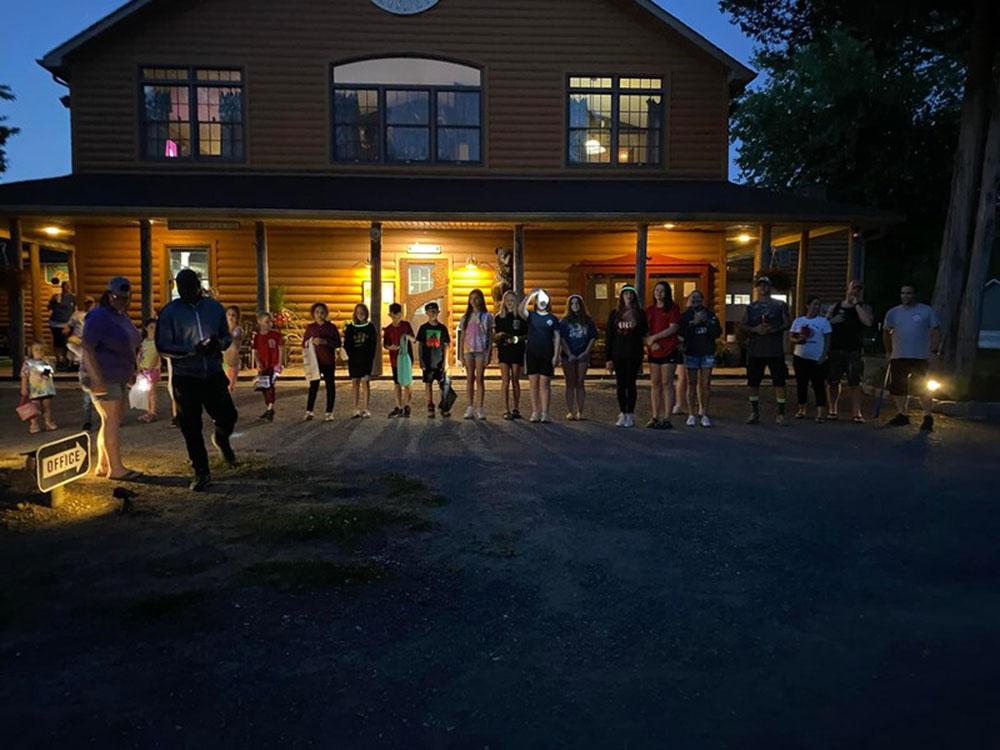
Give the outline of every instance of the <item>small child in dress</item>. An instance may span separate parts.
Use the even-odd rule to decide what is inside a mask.
[[[45,358],[45,345],[40,342],[34,342],[31,347],[31,357],[24,361],[21,372],[21,395],[23,400],[29,400],[35,403],[41,416],[44,420],[45,429],[54,430],[58,428],[52,418],[51,403],[56,392],[53,378],[54,366]],[[29,420],[29,432],[33,434],[39,433],[42,429],[38,414]]]
[[[159,381],[161,376],[161,360],[155,344],[157,318],[150,318],[145,321],[142,340],[137,356],[137,370],[140,377],[145,379],[149,389],[147,395],[147,411],[137,419],[142,422],[149,423],[157,420],[156,407],[156,385]]]
[[[264,312],[258,315],[258,330],[253,337],[253,346],[257,360],[258,374],[256,389],[262,392],[266,408],[259,418],[268,421],[274,421],[274,406],[276,398],[275,379],[282,369],[282,355],[284,343],[282,334],[273,329],[273,319],[270,313]]]
[[[226,317],[233,343],[223,352],[225,370],[229,383],[229,392],[233,393],[237,383],[241,365],[241,348],[244,336],[244,332],[240,324],[241,316],[241,309],[234,305],[226,308]]]

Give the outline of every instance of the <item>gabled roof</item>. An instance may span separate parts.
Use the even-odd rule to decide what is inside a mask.
[[[37,62],[55,75],[63,76],[64,71],[64,62],[67,55],[107,32],[134,14],[159,0],[132,0],[49,52]],[[745,86],[757,76],[756,72],[744,65],[651,0],[633,0],[636,4],[730,70],[732,81]]]

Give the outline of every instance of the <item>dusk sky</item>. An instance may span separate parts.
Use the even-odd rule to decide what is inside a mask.
[[[23,3],[9,3],[5,12],[6,35],[0,49],[0,82],[11,86],[17,98],[16,102],[0,104],[0,113],[9,115],[9,124],[22,129],[21,133],[8,141],[9,170],[0,179],[7,182],[61,175],[70,172],[69,112],[58,102],[67,90],[54,82],[49,74],[35,62],[47,52],[122,5],[124,0],[34,0]],[[752,51],[752,43],[719,11],[715,0],[658,0],[663,7],[736,58],[748,64]],[[735,166],[731,176],[737,176]]]

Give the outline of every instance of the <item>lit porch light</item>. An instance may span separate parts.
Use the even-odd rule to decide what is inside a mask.
[[[748,244],[752,239],[751,235],[746,233],[742,233],[736,237],[737,241],[742,244]]]
[[[62,229],[58,227],[54,226],[47,226],[42,229],[43,233],[44,233],[50,237],[56,237],[62,234]]]
[[[670,222],[663,224],[663,228],[670,230],[676,228],[676,224],[671,222]]]
[[[441,245],[434,245],[418,243],[413,243],[408,246],[408,253],[415,255],[440,255],[442,251]]]
[[[470,255],[467,259],[465,265],[466,270],[473,271],[477,270],[479,266],[479,260],[474,256]]]

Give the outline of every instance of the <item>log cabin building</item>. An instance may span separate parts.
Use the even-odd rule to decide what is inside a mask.
[[[0,186],[6,263],[29,269],[3,320],[17,349],[21,324],[37,338],[49,287],[40,270],[43,254],[61,253],[77,294],[99,295],[110,275],[125,274],[137,285],[136,320],[170,300],[172,275],[185,265],[197,269],[224,304],[238,304],[248,313],[269,307],[269,290],[283,289],[285,307],[304,318],[312,301],[325,301],[338,324],[348,319],[356,302],[370,300],[375,319],[395,300],[416,325],[428,300],[439,301],[446,320],[458,321],[471,288],[481,287],[492,304],[498,276],[520,290],[544,286],[561,314],[568,292],[581,292],[598,321],[604,319],[621,285],[632,281],[645,294],[660,278],[670,282],[678,299],[699,287],[723,318],[748,300],[749,271],[773,266],[776,248],[788,247],[797,305],[806,290],[838,295],[847,277],[859,275],[864,236],[892,219],[879,211],[740,186],[728,180],[728,117],[731,103],[756,74],[649,0],[183,0],[133,0],[38,61],[66,88],[72,126],[72,174]]]

